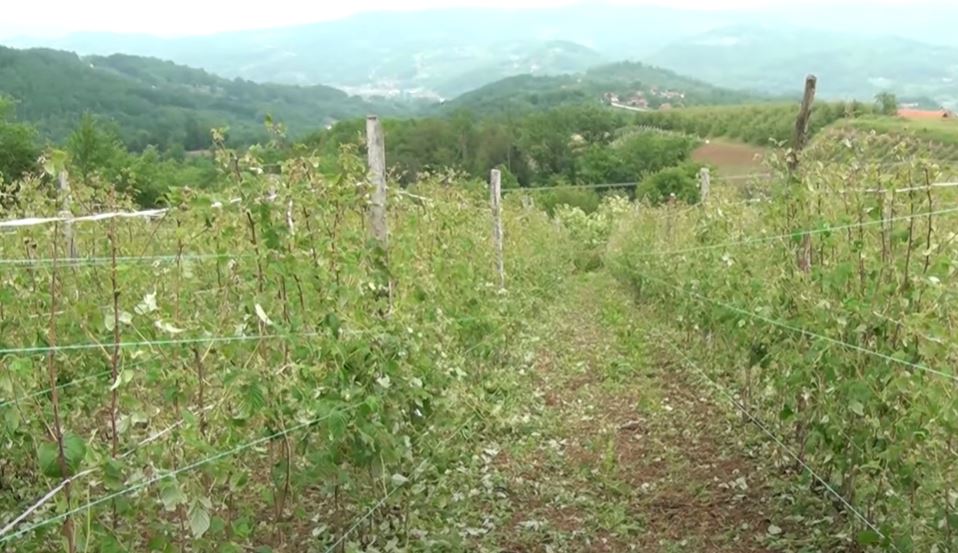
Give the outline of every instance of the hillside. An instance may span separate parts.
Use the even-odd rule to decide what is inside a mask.
[[[49,45],[86,54],[130,53],[168,59],[231,78],[236,77],[257,81],[307,85],[321,83],[356,92],[450,98],[505,77],[527,73],[551,75],[582,71],[600,63],[644,55],[677,33],[701,32],[711,27],[705,20],[676,18],[674,10],[658,8],[612,7],[600,10],[580,5],[548,9],[518,9],[508,10],[476,8],[364,13],[342,19],[274,29],[242,31],[200,36],[164,38],[138,34],[80,33],[53,40],[23,38],[9,41],[18,46]]]
[[[722,86],[741,88],[773,94],[795,93],[807,73],[815,73],[820,79],[820,97],[836,99],[856,98],[869,101],[877,93],[890,90],[906,100],[928,97],[939,105],[958,106],[958,95],[954,85],[958,76],[958,48],[932,45],[912,40],[892,37],[868,37],[845,33],[741,25],[717,29],[694,37],[675,42],[651,56],[649,61]]]
[[[809,147],[809,156],[820,160],[838,162],[864,162],[895,163],[902,159],[916,158],[925,159],[944,165],[952,165],[958,162],[958,121],[911,121],[895,117],[870,116],[851,120],[842,120],[830,125],[815,137]]]
[[[547,109],[565,105],[584,104],[598,104],[613,94],[623,103],[634,97],[640,97],[653,109],[665,104],[677,106],[740,103],[757,99],[755,95],[719,88],[700,81],[681,76],[671,71],[637,63],[625,62],[597,67],[579,74],[551,77],[524,75],[504,79],[463,95],[445,104],[441,109],[447,112],[463,109],[482,114],[511,113]]]
[[[229,80],[198,70],[155,59],[124,55],[82,57],[69,52],[43,49],[19,50],[0,47],[0,94],[15,99],[18,118],[36,126],[43,137],[57,141],[67,136],[83,113],[88,112],[113,122],[125,142],[135,150],[153,144],[163,147],[181,143],[186,149],[201,148],[208,144],[210,127],[229,126],[231,140],[242,143],[254,142],[264,135],[263,121],[267,114],[288,125],[291,135],[301,135],[344,118],[355,117],[371,112],[397,114],[411,107],[397,103],[372,103],[326,86],[305,87],[254,83],[238,79]]]
[[[598,64],[622,60],[643,60],[734,89],[753,87],[771,93],[793,93],[805,72],[817,70],[831,82],[821,90],[827,98],[851,94],[865,101],[882,79],[927,88],[954,59],[931,44],[958,49],[952,22],[958,15],[955,6],[940,6],[933,14],[906,6],[883,5],[881,10],[863,10],[858,7],[830,6],[827,17],[798,3],[759,10],[693,9],[584,3],[546,8],[474,8],[367,12],[335,20],[261,30],[234,31],[197,36],[160,37],[133,33],[77,33],[58,38],[6,38],[5,43],[20,47],[44,46],[74,51],[84,55],[133,54],[160,58],[203,69],[228,78],[301,85],[325,84],[358,94],[451,98],[505,77],[528,73],[545,76],[579,72]],[[729,38],[729,29],[752,30],[734,45],[713,40]],[[846,75],[841,72],[842,61],[835,52],[846,54],[856,64]],[[318,17],[304,12],[302,20]]]

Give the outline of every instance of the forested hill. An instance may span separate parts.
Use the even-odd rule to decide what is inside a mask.
[[[152,58],[123,55],[81,57],[69,52],[44,49],[20,50],[0,47],[0,95],[15,99],[18,118],[35,126],[44,138],[60,141],[72,131],[82,114],[88,112],[115,124],[119,135],[129,147],[137,150],[151,144],[164,148],[181,145],[188,150],[202,148],[209,144],[209,128],[228,126],[230,139],[239,143],[251,143],[262,139],[265,132],[263,121],[268,114],[288,125],[291,135],[301,135],[339,120],[372,112],[395,115],[412,108],[408,103],[367,101],[327,86],[298,86],[255,83],[239,79],[229,80],[199,70]]]
[[[676,107],[686,106],[734,104],[758,100],[762,97],[747,93],[718,87],[660,68],[633,62],[623,62],[593,68],[583,73],[563,76],[541,76],[523,75],[507,78],[482,87],[444,104],[442,110],[448,112],[464,109],[479,114],[512,113],[555,108],[560,106],[589,103],[598,104],[611,95],[626,104],[635,99],[637,104],[644,100],[649,108],[656,109],[666,104]]]

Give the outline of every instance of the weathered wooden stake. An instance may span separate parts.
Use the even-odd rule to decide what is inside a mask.
[[[67,171],[65,169],[60,171],[59,176],[59,193],[61,197],[61,206],[60,217],[67,218],[72,217],[70,188]],[[67,220],[64,224],[64,237],[67,250],[67,254],[70,259],[78,257],[75,243],[72,223]]]
[[[504,255],[503,250],[503,231],[501,215],[501,172],[497,169],[492,169],[490,177],[490,202],[492,211],[493,225],[493,235],[496,257],[496,266],[499,279],[500,290],[505,289]]]
[[[799,162],[799,155],[806,145],[808,133],[808,126],[815,97],[817,82],[816,76],[812,75],[808,75],[805,82],[805,87],[802,101],[799,113],[796,121],[792,144],[792,154],[788,161],[789,170],[793,172],[797,169]]]
[[[710,193],[710,170],[706,167],[702,167],[699,174],[700,184],[700,203],[705,204]]]
[[[378,241],[384,251],[388,243],[388,229],[386,215],[386,201],[387,197],[386,184],[386,172],[384,136],[381,123],[377,116],[368,116],[366,129],[367,133],[368,167],[368,177],[372,190],[371,204],[369,211],[369,221],[370,229],[374,239]]]
[[[799,113],[796,119],[795,128],[792,145],[792,150],[788,159],[788,166],[791,182],[796,180],[795,174],[799,166],[801,153],[806,144],[808,135],[808,126],[816,91],[817,79],[813,74],[806,77],[803,97]],[[796,254],[797,265],[802,272],[809,273],[811,268],[812,245],[810,235],[803,235],[802,243]]]

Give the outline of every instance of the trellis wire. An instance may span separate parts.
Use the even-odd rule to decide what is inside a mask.
[[[899,216],[894,217],[813,229],[802,230],[784,234],[760,237],[750,237],[742,240],[726,242],[715,244],[650,252],[640,252],[635,255],[641,257],[654,257],[684,254],[746,245],[827,233],[857,228],[881,225],[887,223],[904,221],[924,217],[952,214],[958,212],[958,206],[945,209]]]
[[[193,338],[158,340],[150,340],[131,342],[120,342],[117,346],[124,349],[138,347],[170,346],[213,343],[224,343],[276,339],[307,338],[321,336],[319,332],[306,332],[304,333],[294,333],[259,335],[229,336],[214,336],[202,338]],[[89,343],[71,344],[60,346],[43,346],[0,349],[0,355],[17,354],[30,354],[53,353],[67,351],[79,351],[102,348],[104,344],[91,342]]]
[[[771,325],[775,326],[857,352],[873,356],[884,360],[938,376],[958,383],[958,376],[946,373],[923,364],[915,363],[893,357],[884,353],[878,352],[813,332],[803,328],[795,326],[751,312],[742,308],[719,301],[690,290],[685,289],[658,278],[648,276],[640,272],[638,276],[663,285],[688,295],[701,301],[715,305],[736,313],[756,319]]]
[[[228,450],[220,452],[174,470],[155,476],[137,484],[107,495],[60,514],[43,520],[6,536],[0,535],[0,544],[10,541],[38,529],[65,519],[121,497],[148,487],[156,483],[197,469],[208,464],[233,455],[316,424],[333,416],[333,412],[329,414],[245,443]],[[353,410],[357,406],[349,406],[345,411]]]
[[[0,531],[0,536],[2,536],[14,528],[51,499],[61,490],[69,484],[81,479],[100,470],[100,467],[93,467],[80,472],[63,480],[57,485],[6,525]],[[186,422],[185,418],[180,420],[159,432],[153,434],[142,440],[118,457],[118,459],[125,459],[137,451],[143,446],[153,442],[163,436],[168,434]],[[200,411],[205,412],[210,410],[222,403],[222,400],[215,405],[210,405]]]
[[[31,217],[4,221],[0,221],[0,228],[20,228],[61,222],[70,223],[87,222],[126,218],[139,218],[150,219],[160,217],[168,213],[169,209],[149,209],[151,210],[111,212],[108,212],[76,217],[72,216],[50,217]]]
[[[639,186],[640,182],[621,182],[617,183],[576,184],[549,186],[524,187],[514,188],[503,188],[503,193],[510,192],[525,192],[544,191],[568,189],[591,189],[614,188],[631,188]],[[756,173],[752,174],[727,176],[713,176],[713,182],[720,182],[726,180],[734,180],[772,178],[775,176],[770,173]]]
[[[406,484],[396,485],[364,514],[358,518],[354,522],[330,547],[326,549],[325,553],[330,553],[337,547],[365,521],[379,509],[400,489]],[[448,443],[460,433],[464,429],[466,425],[474,419],[474,415],[470,415],[457,427],[455,431],[437,444],[437,447],[442,446]]]
[[[51,258],[30,258],[0,259],[0,266],[8,266],[32,268],[38,266],[50,266],[55,265],[61,268],[68,268],[78,266],[96,266],[112,264],[112,257],[81,257],[79,258],[61,258],[55,260]],[[201,261],[221,259],[236,259],[252,257],[254,254],[237,254],[224,253],[220,254],[177,254],[146,256],[118,256],[115,261],[121,265],[145,263],[167,263],[179,261]]]
[[[899,548],[873,523],[859,510],[850,503],[843,495],[839,493],[807,463],[797,454],[793,451],[754,414],[736,398],[734,394],[718,383],[693,362],[686,353],[669,340],[660,336],[660,342],[668,343],[673,350],[680,355],[691,368],[724,396],[735,407],[766,435],[780,447],[790,457],[799,464],[833,496],[858,518],[864,524],[882,539],[888,541],[894,550],[900,552]]]

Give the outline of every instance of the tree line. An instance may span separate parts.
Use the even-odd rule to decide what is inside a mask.
[[[568,106],[537,112],[482,117],[464,109],[445,116],[385,119],[391,173],[402,185],[414,182],[421,174],[453,170],[484,181],[492,167],[502,170],[504,187],[542,187],[607,183],[643,183],[638,193],[650,198],[662,198],[672,194],[694,201],[695,175],[699,167],[689,159],[701,138],[724,136],[767,146],[772,141],[786,142],[791,136],[797,105],[762,104],[746,106],[711,107],[640,113],[622,111],[595,105]],[[65,141],[57,145],[67,152],[72,174],[87,181],[99,179],[131,193],[143,205],[158,205],[168,190],[177,186],[212,187],[215,173],[209,154],[188,155],[182,146],[164,149],[151,144],[138,152],[123,141],[116,123],[87,114],[78,122]],[[37,162],[46,147],[36,129],[15,119],[11,102],[0,101],[0,179],[9,182],[39,169]],[[284,140],[276,156],[293,155],[305,148],[318,152],[321,159],[334,159],[345,144],[363,145],[364,119],[358,118],[339,122],[296,143]],[[854,103],[817,103],[811,123],[813,133],[841,118],[854,118],[873,113],[872,107]],[[268,120],[262,132],[266,136],[280,127]]]
[[[786,143],[791,139],[799,106],[793,102],[728,106],[694,107],[685,109],[637,113],[635,118],[643,124],[705,137],[725,137],[757,145],[767,146],[773,143]],[[856,101],[846,102],[819,102],[815,104],[809,126],[809,133],[814,134],[831,124],[842,119],[853,119],[874,114],[877,110],[873,106]]]

